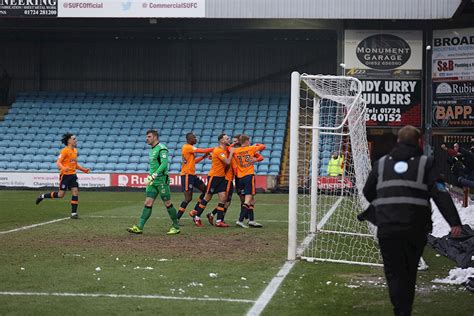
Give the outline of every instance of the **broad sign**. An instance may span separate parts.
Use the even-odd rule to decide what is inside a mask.
[[[438,127],[469,127],[474,128],[474,28],[461,29],[435,30],[433,36],[432,72],[433,88],[433,106],[432,110],[433,126]]]
[[[367,126],[381,127],[386,126],[402,126],[408,124],[421,127],[421,83],[423,51],[422,46],[422,31],[385,31],[381,32],[370,30],[346,30],[344,52],[345,74],[359,78],[363,85],[363,97],[368,103],[366,116]]]

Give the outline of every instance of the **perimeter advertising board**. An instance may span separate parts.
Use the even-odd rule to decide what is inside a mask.
[[[58,0],[0,0],[0,17],[56,17],[58,13],[57,10]]]
[[[134,174],[130,173],[123,173],[121,174],[111,174],[111,186],[122,187],[128,187],[145,188],[146,184],[146,179],[149,174],[143,173],[138,173]],[[267,176],[262,176],[256,175],[255,180],[256,188],[262,190],[267,190]],[[181,176],[177,174],[170,174],[170,186],[175,187],[181,187]],[[206,183],[207,183],[207,179],[206,175],[197,175]]]
[[[92,174],[77,173],[79,186],[83,188],[125,187],[136,188],[145,188],[148,174],[144,173],[128,173],[100,174],[90,173]],[[0,172],[0,187],[27,187],[31,188],[50,187],[59,187],[59,173],[35,173],[13,172]],[[254,177],[257,190],[265,191],[270,188],[267,182],[269,177],[265,175],[258,175]],[[170,174],[170,186],[175,187],[181,187],[181,176],[178,174]],[[207,175],[197,175],[206,183],[207,183]]]
[[[433,127],[474,127],[474,28],[468,28],[465,29],[436,30],[433,34],[432,74],[433,86]]]
[[[183,1],[165,0],[58,0],[58,17],[65,17],[102,18],[151,18],[155,17],[164,18],[169,18],[182,17],[193,18],[205,17],[205,0],[187,0]]]
[[[385,31],[381,32],[370,30],[345,30],[344,58],[345,74],[360,79],[363,85],[363,97],[368,102],[366,119],[367,126],[382,127],[402,126],[409,124],[420,127],[422,114],[421,99],[421,84],[423,51],[422,44],[422,31]]]
[[[58,173],[30,173],[8,172],[0,172],[0,186],[13,187],[27,187],[31,188],[48,187],[59,187],[59,177]],[[85,174],[79,173],[78,178],[79,186],[83,188],[93,188],[110,187],[110,174]]]

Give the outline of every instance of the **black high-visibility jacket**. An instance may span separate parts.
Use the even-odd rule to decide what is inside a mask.
[[[428,233],[432,228],[430,198],[432,198],[449,224],[453,226],[461,225],[458,213],[451,198],[434,166],[433,159],[424,155],[418,146],[399,142],[391,152],[377,161],[373,166],[363,190],[363,194],[375,209],[375,219],[379,237],[393,237],[405,235],[420,235]]]

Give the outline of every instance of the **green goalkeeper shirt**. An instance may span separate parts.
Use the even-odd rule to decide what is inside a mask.
[[[150,169],[149,174],[151,175],[155,172],[159,178],[160,177],[168,175],[168,148],[163,144],[159,143],[150,149],[150,153],[149,151]]]

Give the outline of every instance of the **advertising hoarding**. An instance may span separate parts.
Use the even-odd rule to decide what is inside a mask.
[[[368,127],[385,127],[402,126],[409,124],[420,127],[422,114],[421,99],[421,87],[423,48],[421,31],[394,31],[386,30],[382,32],[371,30],[345,30],[344,56],[345,74],[360,79],[362,83],[363,97],[367,102],[367,108],[366,119]]]

